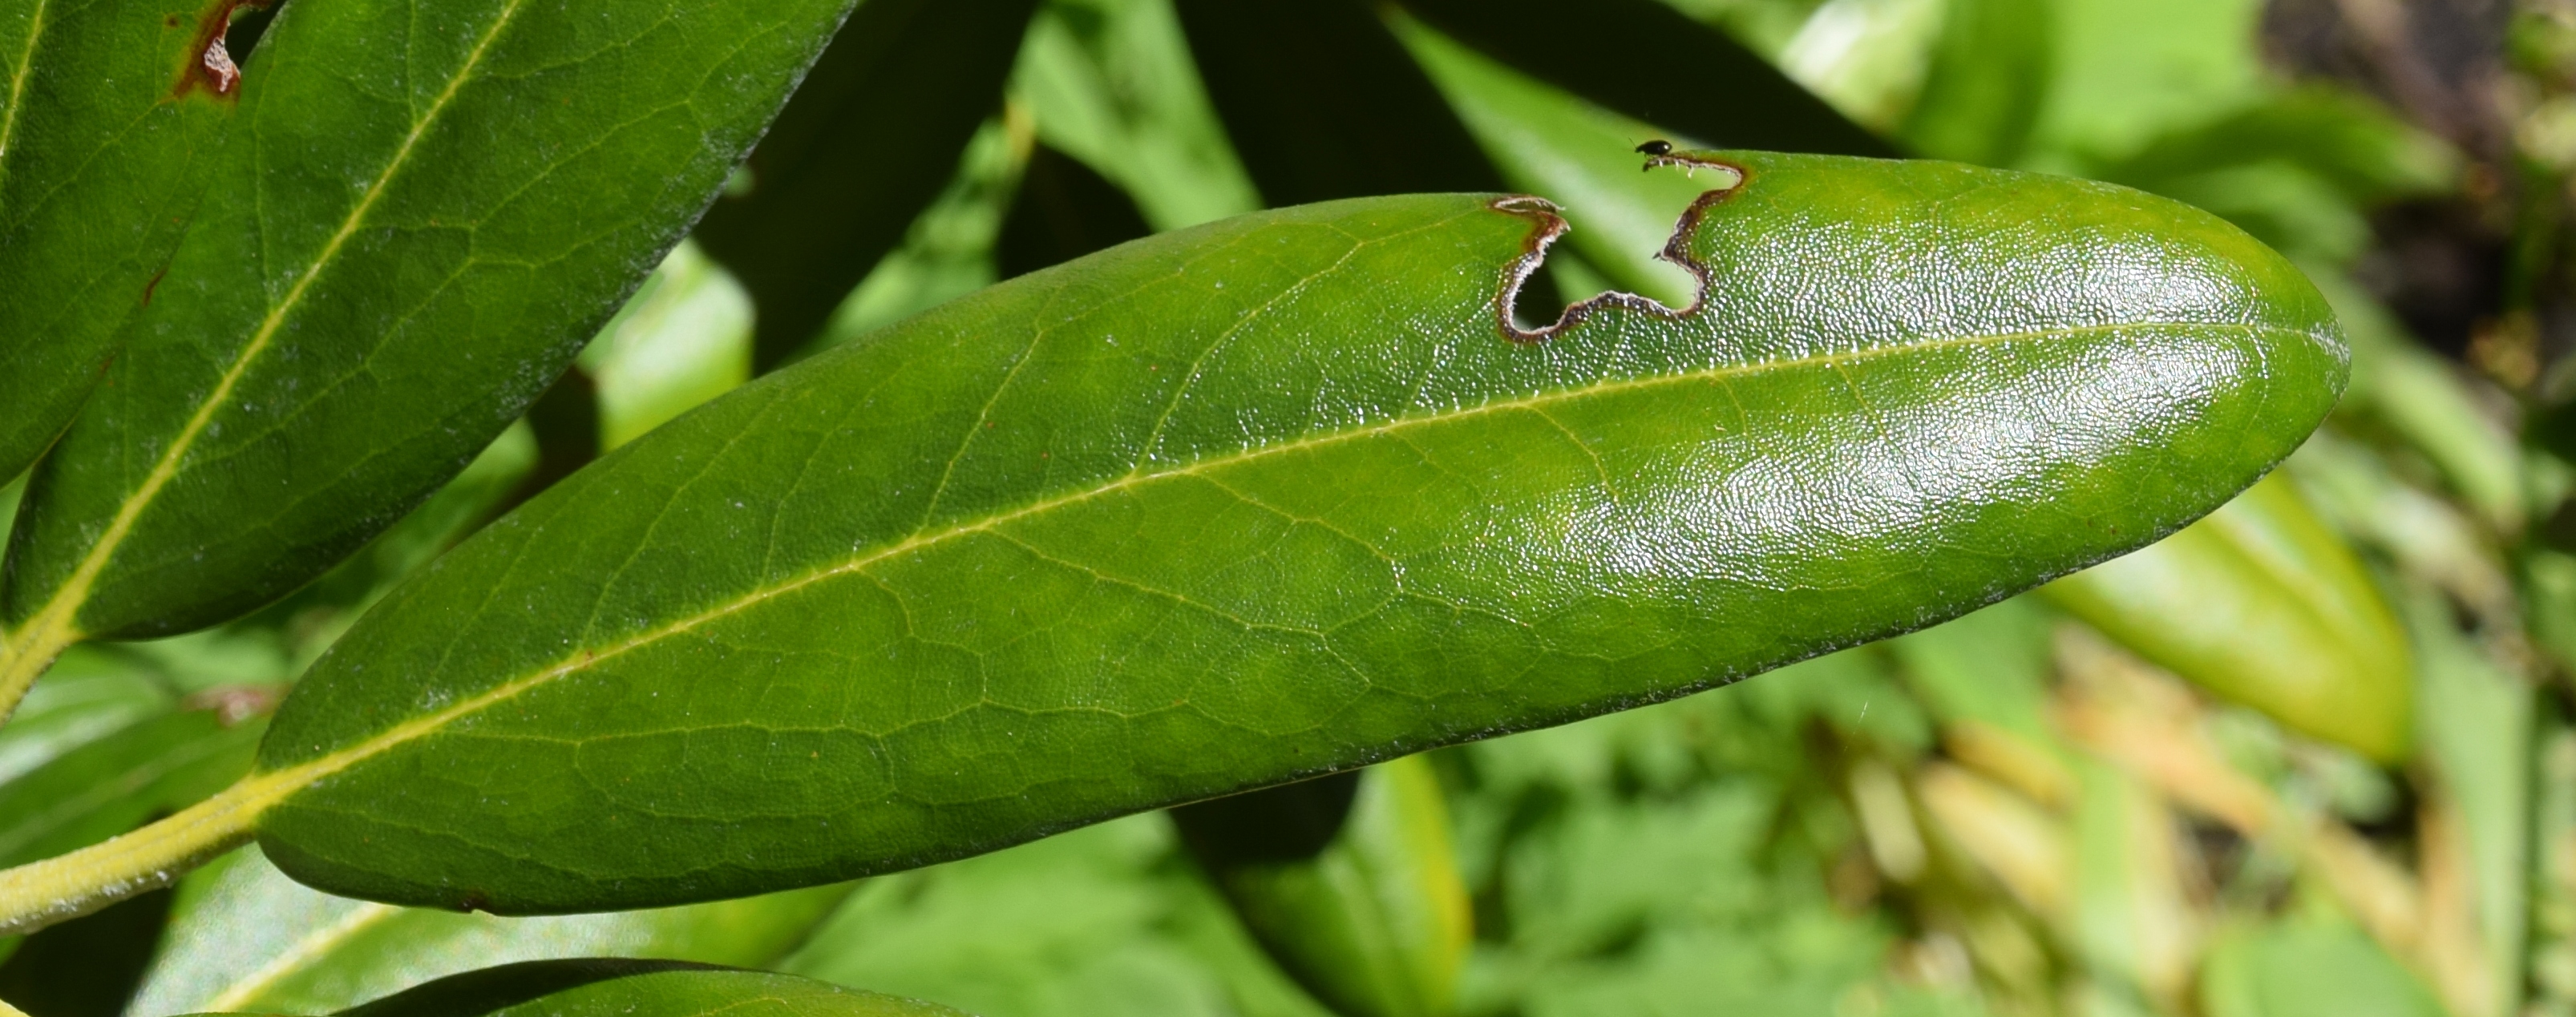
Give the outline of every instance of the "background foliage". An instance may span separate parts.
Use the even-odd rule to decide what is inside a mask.
[[[1732,83],[1674,86],[1673,38],[1645,34],[1550,61],[1545,5],[1418,3],[1400,9],[1154,0],[978,0],[977,18],[925,19],[928,3],[868,0],[851,24],[911,42],[890,55],[830,52],[723,200],[533,409],[433,498],[322,579],[247,617],[192,636],[74,647],[0,733],[0,861],[20,863],[98,840],[207,795],[240,772],[280,691],[393,581],[581,464],[753,376],[996,281],[1122,240],[1258,208],[1361,193],[1520,188],[1559,198],[1577,228],[1546,266],[1557,301],[1617,286],[1679,303],[1690,280],[1647,258],[1696,186],[1635,176],[1626,147],[1653,137],[1775,148],[1917,154],[2111,180],[2202,205],[2294,257],[2336,301],[2357,349],[2354,385],[2337,417],[2272,482],[2167,544],[1940,628],[1810,662],[1714,694],[1387,764],[1339,791],[1353,811],[1317,853],[1286,862],[1234,854],[1188,813],[1135,816],[990,855],[845,886],[651,912],[519,920],[400,909],[305,890],[247,848],[165,890],[10,944],[0,995],[35,1015],[330,1012],[472,967],[562,956],[647,956],[766,968],[1006,1017],[1091,1014],[2197,1014],[2213,1016],[2576,1014],[2576,541],[2569,182],[2576,169],[2576,7],[2561,0],[1674,0],[1650,13],[1714,27],[1755,55]],[[1761,91],[1770,66],[1824,99],[1847,123]],[[1320,897],[1379,916],[1346,928],[1296,905]],[[256,14],[234,24],[236,55],[255,62]]]

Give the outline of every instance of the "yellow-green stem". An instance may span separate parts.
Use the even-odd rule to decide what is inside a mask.
[[[0,935],[23,933],[98,910],[123,899],[167,885],[191,869],[251,839],[260,813],[316,776],[306,767],[251,775],[205,801],[125,835],[59,857],[0,871]]]
[[[0,722],[5,722],[32,685],[64,650],[79,640],[80,636],[68,623],[68,618],[55,617],[55,612],[48,612],[31,619],[23,629],[0,636]]]

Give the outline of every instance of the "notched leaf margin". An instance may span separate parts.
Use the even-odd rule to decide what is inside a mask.
[[[1686,241],[1697,229],[1708,210],[1742,193],[1754,178],[1750,168],[1723,160],[1678,153],[1649,157],[1645,169],[1667,166],[1682,167],[1687,172],[1705,168],[1734,174],[1734,181],[1701,194],[1682,214],[1667,242],[1654,257],[1687,270],[1696,282],[1691,304],[1677,310],[1648,297],[1623,291],[1610,291],[1567,305],[1553,323],[1534,329],[1523,329],[1516,322],[1516,304],[1524,284],[1543,265],[1548,249],[1571,228],[1556,204],[1534,195],[1509,195],[1487,203],[1489,209],[1530,220],[1533,228],[1523,242],[1523,253],[1505,267],[1494,306],[1498,329],[1507,340],[1518,345],[1537,345],[1575,327],[1601,307],[1614,306],[1674,321],[1690,319],[1704,306],[1713,283],[1712,270],[1689,254]]]

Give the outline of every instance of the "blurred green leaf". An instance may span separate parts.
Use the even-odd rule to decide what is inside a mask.
[[[1042,141],[1082,161],[1125,189],[1154,229],[1176,229],[1259,209],[1262,200],[1229,143],[1192,60],[1187,43],[1169,0],[1058,0],[1039,9],[1015,72],[1014,99],[1028,104]]]
[[[1245,803],[1318,783],[1309,782],[1172,810],[1181,835],[1252,932],[1299,981],[1341,1013],[1358,1017],[1436,1017],[1452,1012],[1458,971],[1471,935],[1468,899],[1456,869],[1446,809],[1437,778],[1424,759],[1408,756],[1357,772],[1356,793],[1328,842],[1300,857],[1273,857],[1261,849],[1282,846],[1273,842],[1247,847],[1235,843],[1273,817],[1256,815],[1244,823]]]
[[[2523,454],[2513,434],[2499,421],[2459,367],[2414,342],[2391,313],[2340,272],[2309,271],[2344,326],[2353,350],[2352,383],[2338,414],[2393,438],[2395,444],[2425,457],[2446,484],[2489,527],[2501,535],[2519,532],[2527,512]]]
[[[2127,0],[2053,0],[2056,45],[2050,89],[2032,136],[2032,161],[2044,168],[2080,169],[2097,161],[2127,157],[2161,135],[2206,121],[2257,98],[2266,79],[2256,46],[2261,0],[2165,0],[2147,5]]]
[[[1736,41],[1653,0],[1404,0],[1402,6],[1448,35],[1516,69],[1639,121],[1663,124],[1686,135],[1726,147],[1872,156],[1897,155],[1895,148],[1853,122]]]
[[[1886,644],[1903,666],[1910,686],[1941,722],[1976,721],[2043,744],[2052,739],[2045,713],[2054,615],[2033,597],[2017,597],[1943,624],[1900,637]]]
[[[777,974],[702,968],[670,962],[591,960],[535,961],[485,969],[446,978],[343,1012],[344,1017],[710,1017],[748,1012],[794,1017],[966,1017],[944,1007]]]
[[[175,710],[178,696],[158,681],[101,653],[68,657],[32,689],[4,728],[0,728],[0,785],[17,779],[72,750],[154,716]]]
[[[2455,826],[2463,842],[2450,852],[2424,847],[2427,867],[2446,857],[2456,871],[2426,874],[2427,882],[2446,879],[2468,891],[2476,943],[2470,954],[2481,960],[2490,1014],[2519,1013],[2530,902],[2534,690],[2522,679],[2501,667],[2454,626],[2446,605],[2429,592],[2410,599],[2407,615],[2418,652],[2419,724],[2427,779],[2417,792],[2433,800],[2424,807]]]
[[[2405,636],[2362,565],[2283,477],[2267,478],[2214,514],[2147,549],[2054,582],[2045,588],[2052,601],[2147,659],[2221,696],[2255,707],[2295,730],[2352,748],[2384,763],[2404,759],[2413,735],[2413,685]]]
[[[1266,960],[1217,897],[1176,855],[1169,824],[1160,817],[1137,815],[991,854],[864,882],[845,904],[780,970],[942,1002],[988,1017],[1090,1017],[1101,1014],[1149,1014],[1177,1017],[1325,1017],[1325,1012]]]
[[[2292,920],[2276,924],[2232,930],[2214,941],[2200,979],[2201,1005],[2209,1017],[2448,1017],[2447,1012],[2418,979],[2359,929],[2341,920]]]
[[[2543,728],[2535,740],[2539,748],[2535,777],[2533,897],[2531,928],[2530,974],[2534,1009],[2546,1013],[2576,1004],[2576,732],[2563,717],[2544,714]]]
[[[0,400],[0,478],[25,471],[68,424],[119,348],[117,329],[137,308],[149,304],[170,252],[208,183],[205,155],[235,111],[238,90],[229,84],[219,95],[204,60],[233,4],[203,0],[111,0],[81,4],[55,0],[11,0],[0,4],[0,379],[7,379],[6,398]]]
[[[1904,120],[1900,136],[1924,155],[1990,165],[2011,165],[2019,160],[2050,88],[2055,54],[2055,3],[2051,0],[1947,0],[1941,29],[1923,85]]]
[[[752,303],[742,287],[690,242],[674,248],[647,282],[583,352],[577,363],[596,382],[600,450],[613,449],[749,379],[752,368]]]
[[[0,1000],[33,1017],[119,1017],[132,994],[167,917],[171,894],[166,889],[134,897],[90,915],[56,925],[24,938],[10,937],[0,951],[8,960],[0,965]]]
[[[1703,194],[1729,185],[1728,174],[1714,171],[1704,177],[1671,169],[1640,174],[1643,157],[1633,150],[1639,143],[1670,133],[1615,115],[1501,65],[1406,17],[1395,20],[1398,33],[1449,99],[1510,186],[1529,193],[1546,195],[1560,206],[1571,228],[1562,243],[1580,254],[1584,264],[1601,270],[1614,285],[1674,308],[1688,307],[1696,298],[1697,281],[1681,265],[1659,259],[1681,213]],[[1567,290],[1568,295],[1588,296],[1600,290]]]
[[[1776,55],[1782,71],[1857,122],[1882,132],[1894,132],[1923,88],[1945,20],[1946,0],[1828,0],[1818,6]]]
[[[0,865],[19,865],[58,855],[123,833],[156,816],[188,806],[219,791],[246,772],[264,724],[258,721],[235,722],[214,710],[186,710],[144,720],[70,750],[0,785]]]
[[[497,964],[576,957],[649,958],[752,967],[772,965],[797,946],[849,891],[847,886],[828,886],[746,899],[658,910],[557,917],[518,918],[393,907],[326,895],[297,884],[268,864],[257,848],[248,846],[202,869],[184,881],[161,949],[127,1015],[153,1017],[201,1011],[244,1010],[282,1014],[326,1014],[430,980]]]
[[[695,233],[700,243],[739,279],[758,305],[754,371],[765,372],[783,363],[821,329],[850,290],[891,250],[955,172],[968,138],[999,107],[1004,83],[1023,38],[1036,0],[867,0],[851,15],[750,156],[748,190],[730,191],[710,209]]]
[[[2158,137],[2140,151],[2101,168],[2100,177],[2160,193],[2179,179],[2228,167],[2272,163],[2294,167],[2328,184],[2347,202],[2364,205],[2440,191],[2452,185],[2461,169],[2461,157],[2439,138],[2404,121],[2371,100],[2337,87],[2314,85],[2282,91],[2203,124]]]
[[[1415,196],[1288,209],[1152,239],[1006,284],[715,402],[628,446],[475,537],[369,613],[297,687],[263,756],[261,843],[297,879],[374,898],[515,912],[656,905],[807,885],[987,850],[1087,822],[1664,698],[1965,611],[2192,519],[2289,451],[2331,404],[2343,366],[2330,318],[2294,270],[2214,219],[2130,191],[1948,164],[1731,153],[1751,182],[1698,217],[1682,242],[1718,292],[1686,317],[1610,302],[1540,345],[1515,342],[1497,326],[1497,284],[1542,233],[1484,196]],[[1990,288],[2048,296],[2026,307],[1950,300]]]
[[[2198,924],[2183,890],[2176,850],[2180,831],[2168,803],[2133,777],[2099,761],[2077,767],[2081,789],[2070,817],[2071,912],[2066,921],[2077,951],[2109,993],[2137,993],[2158,1012],[2177,1012],[2188,995],[2197,947]]]
[[[182,632],[240,615],[316,577],[453,477],[553,379],[698,212],[786,95],[851,0],[676,8],[653,2],[610,2],[577,10],[501,0],[459,1],[419,10],[391,1],[303,5],[281,13],[261,40],[257,74],[243,82],[238,127],[201,172],[209,185],[153,299],[123,327],[128,351],[107,372],[117,397],[92,401],[37,469],[13,535],[0,611],[12,627],[0,650],[0,698],[10,699],[69,640]]]

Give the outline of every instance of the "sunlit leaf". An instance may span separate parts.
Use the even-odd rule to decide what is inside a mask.
[[[1707,201],[1678,242],[1713,288],[1686,316],[1608,301],[1546,338],[1521,342],[1498,325],[1504,280],[1548,230],[1533,205],[1464,194],[1395,198],[1288,209],[1160,236],[1003,284],[717,400],[607,458],[470,541],[373,611],[310,674],[284,708],[253,785],[269,856],[298,879],[359,896],[520,912],[641,906],[731,896],[925,864],[1106,818],[1683,694],[1819,652],[1935,622],[2151,539],[2215,506],[2295,446],[2332,403],[2345,363],[2330,317],[2294,270],[2214,219],[2131,191],[1950,165],[1737,153],[1746,182]]]

